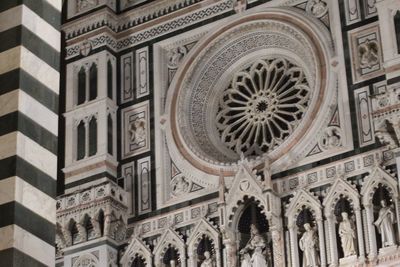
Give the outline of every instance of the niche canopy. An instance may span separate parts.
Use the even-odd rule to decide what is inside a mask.
[[[333,90],[328,90],[331,83],[328,63],[331,51],[329,35],[318,21],[292,9],[270,8],[265,11],[247,14],[234,20],[203,38],[190,52],[175,76],[168,95],[170,123],[167,134],[178,152],[194,165],[210,173],[217,173],[221,166],[225,167],[237,161],[241,155],[254,157],[267,155],[274,161],[282,157],[294,148],[302,145],[299,141],[312,131],[318,130],[330,114],[324,108],[335,100]]]

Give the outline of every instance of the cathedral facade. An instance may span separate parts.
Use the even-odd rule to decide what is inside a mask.
[[[59,104],[49,116],[50,101],[46,109],[18,104],[20,111],[54,134],[42,135],[41,148],[31,155],[16,156],[16,160],[35,165],[54,180],[58,176],[59,191],[56,199],[42,197],[42,202],[56,207],[42,210],[29,201],[23,205],[55,226],[55,264],[39,259],[39,266],[76,267],[261,267],[400,266],[400,203],[398,173],[400,162],[400,0],[67,0],[63,3],[61,48],[56,51],[61,58]],[[30,66],[28,73],[51,89],[57,71],[37,73]],[[15,139],[35,148],[20,124],[15,138],[5,138],[0,130],[0,145]],[[19,101],[30,100],[28,89],[19,89]],[[52,242],[45,242],[44,251],[53,258]],[[47,43],[58,45],[49,35],[43,34]],[[17,175],[9,183],[26,183]],[[27,41],[27,52],[20,57],[25,60],[31,50]],[[59,134],[58,149],[50,145],[56,141]],[[0,67],[0,81],[5,77]],[[1,167],[6,158],[0,155]]]

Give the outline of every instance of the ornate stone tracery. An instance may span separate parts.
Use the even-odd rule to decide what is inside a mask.
[[[219,108],[216,119],[218,131],[221,139],[227,147],[238,154],[243,153],[250,155],[254,154],[259,155],[268,152],[281,144],[297,127],[307,109],[311,90],[305,76],[304,70],[285,58],[268,58],[261,60],[256,60],[251,66],[236,73],[230,85],[221,96],[219,103]]]

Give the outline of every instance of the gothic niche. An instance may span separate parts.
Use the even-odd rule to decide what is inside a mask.
[[[338,257],[341,258],[349,257],[357,255],[357,241],[356,230],[354,220],[354,212],[350,203],[348,199],[342,196],[341,196],[336,205],[334,211],[336,219],[336,240],[338,240],[337,245]]]
[[[261,155],[279,146],[292,134],[301,121],[307,109],[310,98],[310,87],[303,69],[287,59],[281,58],[269,58],[258,60],[248,67],[236,73],[228,88],[223,92],[219,102],[219,108],[216,117],[217,128],[222,142],[230,149],[239,155],[243,153],[247,156],[252,155]]]
[[[301,266],[306,267],[311,266],[313,267],[320,266],[320,257],[318,233],[315,220],[311,211],[307,208],[303,207],[297,218],[296,223],[299,229],[299,235],[298,239],[299,255]]]
[[[135,258],[132,263],[130,267],[146,267],[146,264],[144,259],[137,254],[136,256],[135,254]]]
[[[166,251],[162,260],[163,263],[165,267],[181,267],[181,262],[179,253],[177,249],[171,245],[169,245],[167,250]]]
[[[377,248],[379,249],[387,247],[395,246],[397,243],[396,237],[398,234],[396,230],[395,223],[396,217],[394,207],[394,203],[392,198],[388,190],[380,183],[373,196],[373,201],[374,221],[373,223],[376,228],[375,235],[376,233],[376,238]]]
[[[258,207],[256,201],[248,201],[245,205],[244,210],[240,217],[238,224],[238,235],[240,241],[239,246],[239,252],[241,267],[262,267],[273,266],[272,260],[272,243],[268,234],[269,228],[268,222],[260,207]]]
[[[197,267],[215,267],[216,265],[216,252],[212,242],[208,236],[204,235],[203,235],[202,239],[199,243],[198,247],[197,248],[197,258],[198,260]]]

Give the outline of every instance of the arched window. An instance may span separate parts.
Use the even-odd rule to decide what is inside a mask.
[[[91,221],[91,218],[87,217],[86,220],[86,222],[85,227],[87,236],[86,238],[87,240],[91,240],[95,238],[95,234],[94,227]]]
[[[113,99],[113,70],[111,61],[108,61],[107,66],[107,94],[108,98]]]
[[[79,242],[80,240],[79,236],[79,232],[75,221],[71,220],[70,225],[70,229],[72,240],[72,244],[75,244]]]
[[[394,18],[395,31],[397,44],[397,53],[400,54],[400,10],[398,10],[395,15]]]
[[[98,218],[98,220],[101,233],[101,236],[105,235],[104,234],[104,214],[103,210],[100,210],[98,216],[97,220]]]
[[[86,133],[85,124],[82,120],[78,125],[77,130],[77,160],[80,160],[84,158],[85,156],[85,145],[86,147],[85,137]]]
[[[107,124],[107,135],[108,149],[108,153],[111,155],[113,155],[113,123],[112,119],[111,114],[108,115]]]
[[[77,104],[79,105],[85,102],[86,98],[86,73],[84,67],[81,67],[81,68],[78,74],[78,95]]]
[[[93,116],[89,123],[89,156],[92,156],[96,154],[97,152],[97,119],[94,117]]]
[[[94,100],[97,96],[97,68],[96,64],[93,63],[90,69],[90,84],[89,89],[90,87],[89,96],[89,100]]]
[[[131,265],[131,267],[145,267],[146,265],[145,261],[140,257],[138,256],[137,255]]]

